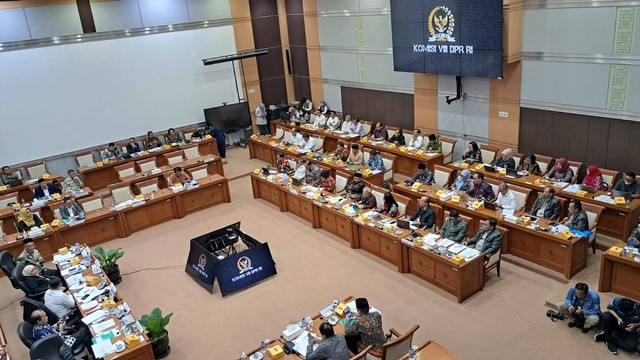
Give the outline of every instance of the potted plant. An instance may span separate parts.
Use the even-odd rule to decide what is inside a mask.
[[[100,246],[96,246],[94,250],[94,255],[100,262],[103,270],[112,283],[116,284],[116,285],[120,283],[122,279],[117,261],[119,259],[125,254],[122,248],[112,249],[107,252]]]
[[[170,352],[168,332],[165,328],[169,322],[173,312],[164,317],[162,315],[162,311],[157,307],[152,310],[151,315],[143,315],[139,321],[142,326],[147,330],[152,343],[153,352],[156,359],[161,359],[167,356]]]

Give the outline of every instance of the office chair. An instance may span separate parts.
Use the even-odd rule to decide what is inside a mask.
[[[60,360],[75,359],[80,358],[75,356],[83,352],[85,348],[81,341],[76,341],[71,349],[71,355],[68,350],[70,348],[64,344],[64,340],[58,335],[51,334],[34,342],[30,348],[30,355],[31,359],[48,360]],[[65,353],[65,357],[63,357],[61,353]],[[63,350],[63,347],[68,348]]]
[[[42,310],[47,314],[48,320],[49,325],[54,325],[60,320],[59,316],[52,311],[42,302],[29,298],[25,298],[19,303],[23,308],[23,321],[30,321],[31,314],[36,310]],[[65,329],[65,332],[73,331],[75,326],[81,318],[78,311],[74,311],[69,314]]]
[[[17,334],[22,343],[28,348],[32,347],[30,346],[34,343],[33,334],[33,327],[29,322],[24,321],[20,323],[19,323],[17,327]]]
[[[17,266],[13,270],[12,274],[16,282],[19,287],[24,293],[26,297],[37,300],[41,301],[43,299],[45,291],[38,293],[33,293],[28,289],[24,283],[24,277],[22,274],[23,267]]]
[[[12,285],[15,289],[20,289],[20,288],[12,274],[13,270],[16,266],[16,263],[14,259],[12,254],[8,250],[4,250],[0,252],[0,267],[5,275],[9,278]]]

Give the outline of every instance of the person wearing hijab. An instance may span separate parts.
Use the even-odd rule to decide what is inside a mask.
[[[267,114],[266,107],[264,103],[260,103],[260,104],[256,110],[255,115],[256,113],[256,124],[259,127],[261,135],[269,135],[270,133],[268,124],[267,119]]]
[[[18,219],[18,232],[29,231],[33,227],[38,227],[42,224],[42,220],[36,215],[32,213],[30,208],[25,207],[21,208]]]
[[[517,171],[525,173],[525,175],[532,175],[541,176],[542,172],[536,160],[535,154],[531,153],[524,155],[519,166],[517,167]]]
[[[574,176],[574,172],[570,167],[568,161],[564,158],[559,158],[556,162],[555,166],[547,173],[546,178],[552,181],[564,182],[571,183]]]
[[[468,145],[468,147],[462,157],[463,160],[467,160],[472,163],[482,163],[482,155],[480,150],[479,147],[475,141],[471,141]]]
[[[391,217],[394,217],[398,215],[398,204],[393,195],[391,192],[386,192],[383,197],[383,203],[378,209],[380,213],[385,214]]]
[[[584,185],[590,186],[598,190],[603,190],[604,184],[602,174],[600,170],[597,166],[593,165],[589,165],[587,168],[587,174],[584,179],[582,183]]]
[[[466,192],[470,189],[471,181],[472,183],[471,177],[471,173],[470,171],[465,169],[466,170],[462,170],[455,180],[452,186],[452,189],[458,192]]]
[[[36,294],[44,292],[48,290],[48,279],[40,275],[40,272],[37,266],[31,265],[27,265],[22,269],[23,281],[24,285],[27,287],[32,294]]]
[[[493,166],[502,168],[511,169],[515,169],[516,167],[515,161],[513,158],[513,153],[511,148],[507,148],[502,151],[501,157],[495,160],[493,164]]]
[[[381,122],[377,122],[374,127],[371,128],[369,135],[371,140],[380,141],[384,141],[388,140],[388,133],[386,128]]]

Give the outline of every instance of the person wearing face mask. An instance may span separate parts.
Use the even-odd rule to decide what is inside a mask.
[[[612,190],[627,192],[631,193],[631,197],[635,199],[640,197],[640,184],[636,178],[636,174],[630,171],[625,173],[622,179],[618,180]]]

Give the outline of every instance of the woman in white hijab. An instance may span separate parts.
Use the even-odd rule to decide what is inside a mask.
[[[470,171],[465,169],[460,172],[452,186],[452,190],[454,190],[458,192],[463,192],[461,191],[467,192],[470,188],[470,186],[472,182],[471,177],[471,173]]]

